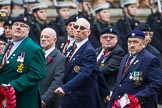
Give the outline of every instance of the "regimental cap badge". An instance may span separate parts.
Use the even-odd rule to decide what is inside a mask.
[[[141,31],[137,29],[135,30],[133,30],[128,33],[127,38],[130,38],[128,37],[133,38],[140,38],[144,39],[145,37],[144,33]]]
[[[111,34],[113,31],[113,29],[111,27],[110,30]]]
[[[27,19],[28,18],[24,17],[24,21],[27,21]]]
[[[8,22],[11,26],[12,22],[10,19]]]
[[[131,36],[134,37],[135,37],[135,33],[132,33]]]

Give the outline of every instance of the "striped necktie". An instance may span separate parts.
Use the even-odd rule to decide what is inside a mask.
[[[65,54],[67,50],[67,46],[68,47],[70,43],[70,39],[69,38],[66,42],[65,46],[62,53]]]
[[[12,42],[6,51],[6,52],[2,60],[2,64],[0,64],[0,67],[2,67],[6,62],[8,58],[9,54],[10,51],[13,45],[14,45],[13,42]]]
[[[124,76],[125,76],[130,64],[132,59],[133,59],[133,56],[129,56],[128,60],[127,58],[127,63],[126,63],[123,71],[122,78],[124,78]]]
[[[78,46],[74,43],[72,51],[71,51],[66,60],[66,62],[65,66],[67,66],[67,65],[70,61],[72,56],[75,51],[75,50],[77,47]]]

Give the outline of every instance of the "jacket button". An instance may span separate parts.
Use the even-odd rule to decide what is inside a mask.
[[[120,83],[119,87],[123,86],[121,85]]]

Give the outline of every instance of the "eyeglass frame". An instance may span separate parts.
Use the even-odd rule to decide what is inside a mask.
[[[101,38],[105,39],[108,40],[106,39],[112,40],[118,36],[114,35],[112,36],[101,36]]]
[[[89,31],[89,29],[81,25],[73,25],[73,27],[76,31],[79,27],[79,30],[83,30],[82,31],[86,29],[88,29]],[[76,28],[76,26],[77,26],[77,27]]]

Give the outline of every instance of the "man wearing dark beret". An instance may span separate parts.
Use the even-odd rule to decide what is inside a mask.
[[[124,56],[124,57],[121,62],[117,78],[117,81],[113,90],[113,93],[111,97],[110,102],[107,108],[117,107],[118,106],[123,107],[125,106],[131,108],[139,108],[141,105],[141,108],[157,108],[157,101],[156,103],[157,98],[156,95],[158,90],[162,84],[162,70],[160,69],[160,65],[159,61],[156,56],[155,56],[145,49],[145,36],[143,32],[139,30],[134,30],[130,32],[129,32],[127,36],[128,42],[128,54]]]
[[[9,92],[9,95],[13,95],[11,104],[16,104],[16,108],[41,108],[41,102],[39,90],[39,83],[45,76],[45,70],[46,72],[45,65],[46,67],[45,62],[44,52],[40,46],[35,43],[32,39],[28,37],[28,34],[30,30],[30,28],[27,22],[27,17],[23,16],[16,17],[12,24],[12,40],[14,41],[7,45],[3,55],[1,59],[0,60],[0,85],[7,86],[4,88],[10,87],[13,92]],[[15,90],[15,94],[14,95],[14,90]]]
[[[116,80],[117,74],[119,67],[121,61],[125,53],[123,49],[122,49],[118,43],[118,33],[116,29],[114,28],[116,27],[107,27],[103,29],[100,34],[100,38],[101,46],[103,46],[96,49],[97,58],[97,62],[100,70],[103,74],[106,80],[106,83],[110,90],[112,90],[112,89],[114,85]],[[106,107],[104,103],[103,102],[103,106],[105,106]]]
[[[158,49],[156,48],[151,44],[150,44],[152,40],[153,35],[153,31],[152,33],[150,26],[147,24],[140,24],[136,27],[134,28],[140,30],[145,34],[145,43],[146,49],[158,58],[160,62],[160,66],[162,69],[162,58],[160,53]]]
[[[71,16],[70,16],[68,20],[65,21],[65,24],[67,32],[67,36],[65,37],[62,36],[58,37],[57,48],[65,55],[66,55],[68,50],[70,47],[71,45],[72,47],[75,40],[74,37],[73,29],[74,31],[73,26],[75,22],[78,18],[78,16],[77,15],[73,15]]]
[[[12,32],[12,23],[13,19],[14,18],[10,17],[6,20],[5,19],[4,26],[4,33],[7,39],[11,41],[12,39],[12,34],[11,36]]]
[[[142,31],[143,31],[143,32],[145,35],[145,41],[146,49],[158,58],[160,62],[160,66],[162,69],[162,57],[160,51],[155,47],[151,44],[150,44],[152,40],[153,36],[153,32],[151,30],[150,26],[147,24],[140,24],[134,29],[138,29]],[[158,104],[161,104],[162,102],[162,87],[158,93]]]

